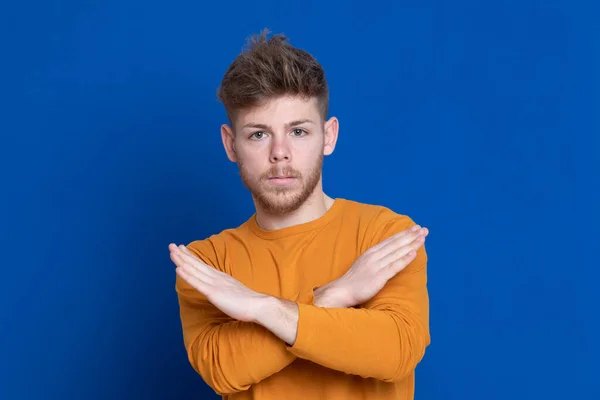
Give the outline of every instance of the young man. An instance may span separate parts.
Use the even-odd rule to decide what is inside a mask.
[[[322,158],[334,151],[338,134],[338,119],[328,118],[328,89],[322,68],[311,55],[290,45],[282,34],[268,38],[264,32],[252,41],[249,49],[238,56],[226,72],[218,95],[226,109],[230,125],[222,125],[221,135],[228,158],[238,164],[241,178],[253,197],[257,212],[242,225],[185,245],[169,244],[171,259],[176,265],[176,284],[185,345],[191,365],[216,392],[227,399],[414,399],[414,371],[430,341],[428,295],[426,285],[427,256],[423,245],[429,230],[417,226],[408,216],[392,212],[389,208],[326,196],[322,186]]]

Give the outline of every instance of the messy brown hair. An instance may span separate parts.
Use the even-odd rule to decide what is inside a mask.
[[[299,96],[305,99],[315,97],[323,120],[327,118],[328,108],[328,87],[323,68],[312,55],[305,51],[290,45],[286,36],[280,33],[268,38],[269,30],[265,28],[261,33],[250,37],[247,42],[247,46],[228,67],[217,93],[217,97],[224,105],[229,121],[233,122],[238,111],[255,107],[272,98],[288,95]]]

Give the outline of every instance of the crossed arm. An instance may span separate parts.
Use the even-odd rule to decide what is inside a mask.
[[[185,344],[191,364],[217,393],[223,394],[241,391],[283,369],[298,357],[307,359],[326,367],[347,373],[389,381],[401,379],[413,370],[422,357],[429,342],[428,321],[428,299],[426,287],[426,268],[427,258],[423,244],[427,229],[412,231],[401,231],[371,248],[358,259],[344,276],[322,287],[299,294],[294,302],[254,292],[228,275],[209,266],[183,246],[170,245],[172,261],[177,265],[177,286]]]

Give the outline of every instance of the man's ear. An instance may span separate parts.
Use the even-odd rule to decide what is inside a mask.
[[[237,162],[237,157],[235,149],[235,137],[232,128],[225,124],[221,125],[221,134],[223,143],[228,159],[232,162]]]
[[[326,121],[325,125],[324,140],[324,147],[323,151],[325,156],[332,154],[335,148],[337,142],[339,129],[339,122],[336,117],[332,117]]]

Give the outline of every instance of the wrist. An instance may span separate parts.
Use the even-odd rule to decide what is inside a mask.
[[[347,308],[352,306],[347,290],[343,288],[343,287],[332,282],[329,284],[315,290],[314,297],[314,302],[315,306],[325,308]]]
[[[251,322],[260,324],[263,319],[264,315],[271,313],[278,305],[278,299],[272,296],[264,294],[262,294],[253,299],[251,310]]]
[[[299,314],[298,305],[294,302],[277,298],[272,296],[266,296],[257,300],[255,308],[253,306],[253,322],[265,328],[287,343],[288,345],[293,346],[296,340]]]

